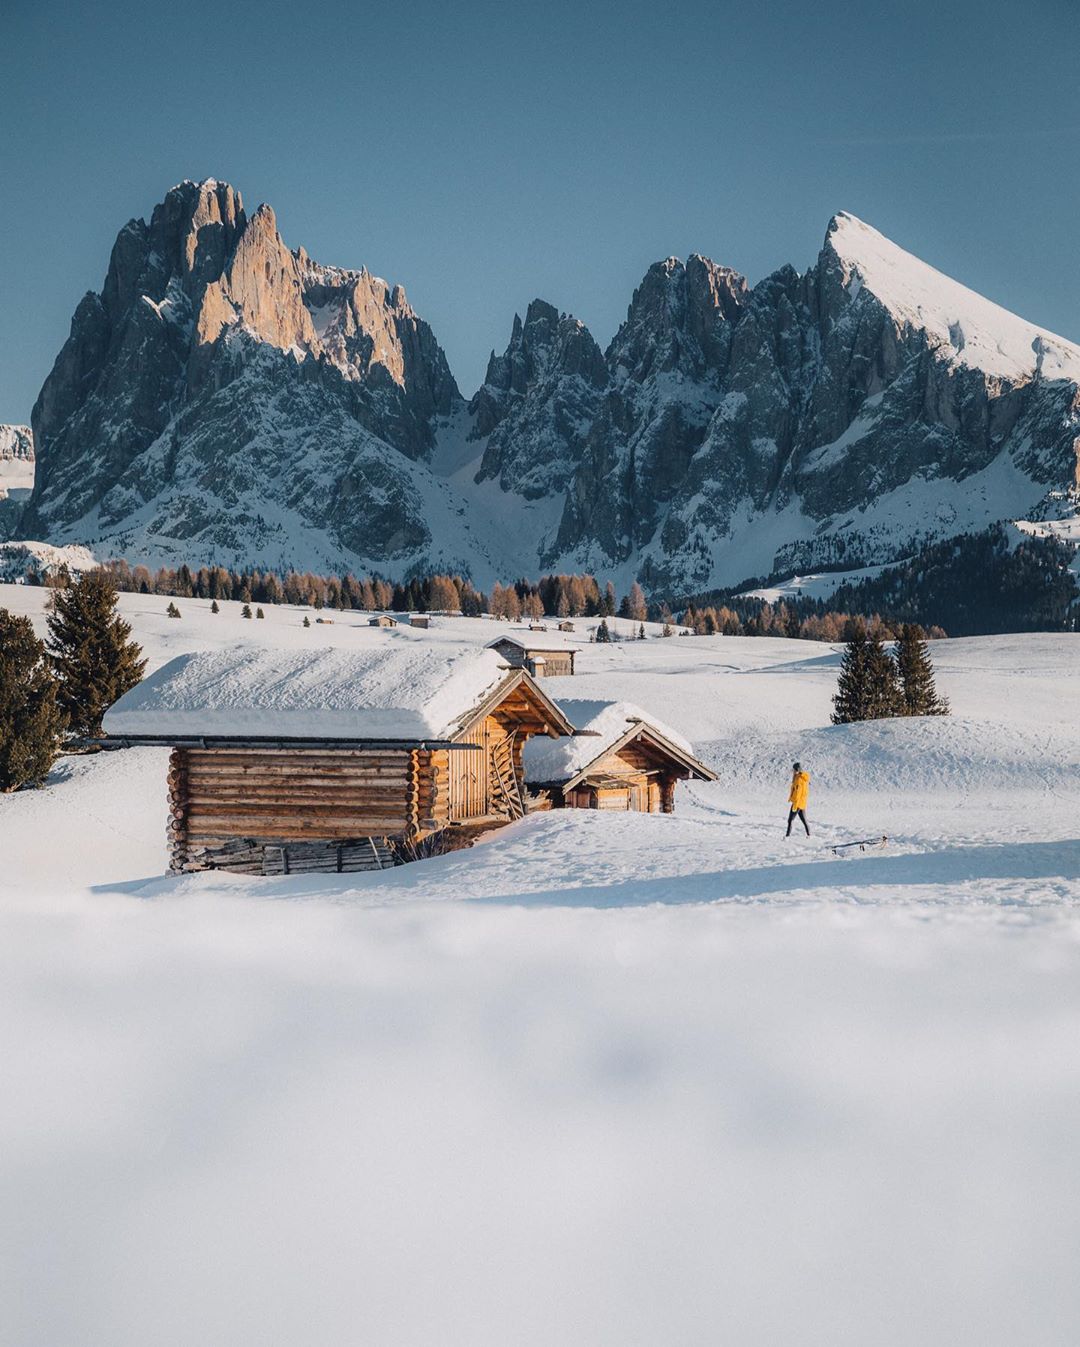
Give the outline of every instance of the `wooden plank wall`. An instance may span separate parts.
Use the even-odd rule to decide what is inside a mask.
[[[554,652],[544,652],[544,663],[541,675],[546,678],[556,676],[570,676],[573,671],[572,657],[570,652]]]

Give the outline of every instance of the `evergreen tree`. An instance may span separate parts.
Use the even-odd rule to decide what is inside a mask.
[[[645,629],[643,623],[639,624],[638,639],[642,640],[646,639],[646,634]]]
[[[37,786],[43,783],[57,753],[59,736],[64,726],[63,714],[57,704],[57,686],[55,677],[48,663],[44,644],[35,638],[31,621],[0,608],[0,791],[9,792],[24,786]]]
[[[900,697],[895,664],[885,649],[880,628],[868,633],[864,621],[854,621],[849,625],[846,649],[842,660],[832,718],[834,725],[895,716],[899,712]]]
[[[608,581],[605,587],[604,595],[601,604],[601,616],[614,616],[616,611],[616,597],[614,585],[611,581]]]
[[[902,627],[896,650],[896,663],[901,685],[901,714],[910,716],[947,715],[949,711],[948,700],[937,695],[933,667],[923,629],[916,624],[905,623]]]
[[[608,643],[612,640],[605,616],[601,621],[596,630],[595,637],[596,643]]]
[[[264,619],[265,615],[263,610],[261,607],[257,607],[255,613],[255,619]]]
[[[116,613],[117,593],[110,576],[98,568],[84,573],[78,582],[53,592],[48,619],[49,647],[58,681],[58,701],[73,733],[92,737],[102,733],[102,718],[107,708],[142,679],[146,664],[139,646],[129,639],[132,628]]]
[[[302,625],[306,628],[310,628],[311,624],[309,617],[305,614]]]
[[[865,626],[858,622],[848,631],[846,648],[841,663],[836,694],[833,699],[834,708],[831,718],[833,724],[847,724],[867,719],[868,702],[866,685],[867,677],[868,639]]]
[[[867,649],[866,682],[869,714],[865,718],[870,719],[887,718],[901,714],[901,696],[896,664],[884,646],[884,634],[881,626],[876,626],[869,632]]]
[[[175,603],[171,602],[167,605],[166,615],[171,618],[179,619],[182,615]]]
[[[210,611],[213,614],[218,614],[220,611],[220,609],[216,599],[214,599],[211,604]]]
[[[244,602],[241,612],[241,617],[247,619],[252,619],[252,612],[249,604]]]

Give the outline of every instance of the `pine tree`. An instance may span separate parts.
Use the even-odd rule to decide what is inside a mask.
[[[261,607],[257,607],[255,611],[255,619],[264,619],[265,615],[263,610]]]
[[[909,716],[933,716],[950,714],[948,700],[937,695],[933,667],[923,629],[916,624],[903,624],[896,649],[896,663],[901,685],[901,714]]]
[[[210,612],[214,614],[219,614],[220,610],[219,606],[216,599],[211,602]]]
[[[306,628],[310,628],[311,624],[309,617],[305,614],[302,625]]]
[[[616,595],[613,582],[608,581],[605,587],[604,595],[601,604],[601,616],[614,616],[616,611]]]
[[[864,718],[873,719],[893,717],[901,713],[901,696],[896,663],[885,648],[882,629],[874,626],[868,636],[866,672],[866,682],[869,714]]]
[[[834,708],[831,718],[833,724],[845,724],[866,720],[868,703],[866,687],[867,669],[868,639],[864,624],[857,623],[848,631],[846,648],[841,663],[836,694],[833,699]]]
[[[31,621],[0,608],[0,791],[9,792],[24,786],[37,786],[43,783],[56,756],[59,738],[64,726],[64,717],[57,703],[57,682],[48,661],[44,644],[35,638]]]
[[[611,635],[607,623],[606,618],[603,617],[596,630],[595,637],[596,643],[609,643],[611,640]]]
[[[252,612],[249,604],[245,602],[243,605],[241,612],[241,617],[247,619],[252,619]]]
[[[182,615],[175,603],[170,602],[166,610],[166,615],[171,618],[179,619]]]
[[[643,623],[639,624],[638,639],[642,640],[646,639],[646,635],[645,628]]]
[[[885,649],[880,628],[868,633],[862,620],[850,623],[846,649],[842,660],[832,718],[834,725],[895,716],[899,712],[900,698],[895,663]]]
[[[73,733],[89,737],[102,734],[102,717],[107,708],[142,679],[146,664],[139,646],[129,639],[132,628],[116,612],[117,593],[111,578],[103,570],[97,569],[85,572],[78,582],[53,592],[48,620],[50,651],[59,686],[57,699]]]

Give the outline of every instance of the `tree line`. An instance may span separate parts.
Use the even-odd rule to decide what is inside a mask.
[[[295,571],[279,572],[250,568],[238,571],[223,567],[161,567],[156,570],[114,559],[103,565],[118,591],[219,601],[236,600],[247,606],[286,604],[317,609],[430,613],[451,612],[475,617],[485,613],[512,621],[586,617],[620,618],[638,626],[648,620],[662,625],[664,635],[673,635],[676,626],[696,635],[738,635],[784,637],[834,643],[847,639],[853,621],[881,631],[885,640],[897,639],[903,624],[853,606],[826,608],[820,603],[801,600],[772,602],[730,595],[725,603],[689,600],[677,615],[668,601],[650,600],[636,580],[620,598],[611,580],[602,585],[593,574],[548,573],[535,582],[523,578],[504,584],[496,582],[487,593],[476,588],[469,579],[457,574],[434,573],[392,583],[379,576],[329,575]],[[64,567],[43,582],[60,588],[69,581]],[[941,626],[931,625],[926,629],[930,640],[946,636]],[[169,616],[180,616],[174,607]]]

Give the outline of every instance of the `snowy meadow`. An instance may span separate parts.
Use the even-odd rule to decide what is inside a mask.
[[[264,878],[165,875],[165,753],[149,748],[60,760],[46,789],[0,797],[0,1270],[1,1338],[14,1344],[472,1344],[1075,1344],[1080,1326],[1075,1264],[1080,1231],[1080,837],[1080,636],[1026,635],[947,641],[931,647],[951,718],[829,726],[839,653],[831,647],[787,640],[709,637],[589,645],[582,623],[577,677],[551,681],[552,695],[636,701],[686,737],[719,780],[680,785],[674,817],[564,812],[528,817],[466,851],[377,874]],[[392,641],[483,644],[501,629],[480,620],[439,619],[429,632],[369,630],[357,613],[303,629],[300,609],[270,608],[261,622],[183,598],[175,621],[159,596],[120,596],[153,670],[174,654],[256,641],[296,648]],[[810,769],[812,838],[783,836],[790,763]],[[0,585],[0,605],[42,621],[43,590]],[[888,847],[840,859],[829,845],[886,833]]]

